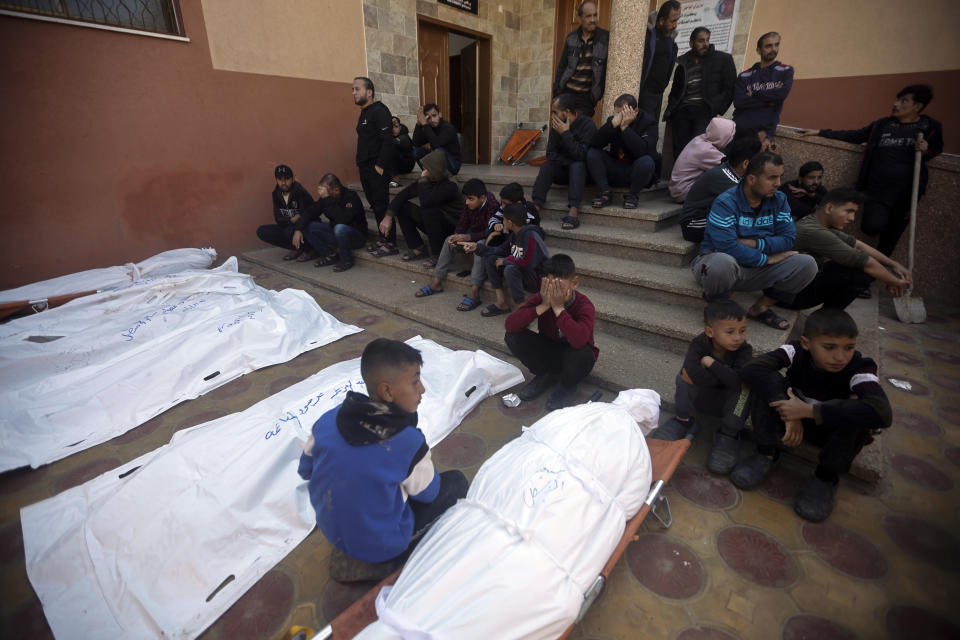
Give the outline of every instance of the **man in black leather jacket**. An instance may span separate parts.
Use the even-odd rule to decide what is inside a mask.
[[[552,92],[554,97],[566,92],[574,97],[577,112],[592,118],[597,103],[602,99],[605,88],[606,65],[609,46],[609,32],[597,26],[598,10],[595,2],[587,1],[582,3],[578,9],[580,27],[568,34],[559,61]]]

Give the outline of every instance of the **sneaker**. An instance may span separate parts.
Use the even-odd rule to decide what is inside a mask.
[[[548,389],[558,382],[557,376],[551,374],[543,374],[535,376],[532,380],[519,390],[517,394],[520,399],[526,401],[534,399],[540,396]]]
[[[391,188],[398,188],[401,186],[399,182],[395,181],[391,180],[393,181],[390,181],[389,186]]]
[[[675,418],[672,418],[665,423],[651,432],[648,438],[669,441],[674,441],[679,440],[685,437],[693,423],[692,419],[685,422],[681,422]]]
[[[731,482],[737,487],[741,489],[751,489],[762,483],[775,464],[775,461],[760,453],[754,453],[735,465],[730,475]]]
[[[822,480],[814,475],[810,475],[804,483],[795,498],[794,509],[799,516],[811,522],[820,522],[828,518],[834,508],[837,485]]]
[[[712,448],[707,458],[706,466],[709,471],[715,474],[726,475],[730,473],[737,464],[739,449],[739,442],[737,438],[724,434],[718,430],[715,434]]]
[[[368,563],[350,557],[338,548],[334,548],[330,555],[329,570],[330,577],[334,580],[341,583],[364,582],[368,581],[379,582],[388,576],[401,566],[402,562],[395,559],[380,563]]]
[[[553,391],[547,401],[546,406],[547,411],[552,411],[564,408],[573,404],[574,396],[576,391],[576,387],[568,387],[561,385]]]

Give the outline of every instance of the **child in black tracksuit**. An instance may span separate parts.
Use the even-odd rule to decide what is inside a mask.
[[[545,239],[546,235],[541,226],[541,219],[539,213],[534,205],[526,200],[524,196],[523,187],[519,184],[514,182],[504,186],[500,193],[501,206],[489,219],[487,223],[487,234],[486,243],[488,247],[497,247],[505,242],[509,234],[505,229],[503,223],[504,218],[503,213],[504,208],[515,203],[523,206],[527,213],[527,224],[534,225],[539,229],[541,237]]]
[[[737,303],[728,300],[709,303],[704,310],[705,330],[690,343],[681,371],[677,376],[675,398],[676,416],[652,433],[650,437],[665,440],[676,440],[685,436],[693,425],[695,412],[701,421],[713,424],[715,430],[713,446],[707,458],[707,467],[711,472],[723,475],[729,474],[736,463],[739,446],[737,440],[749,411],[748,394],[740,378],[739,370],[752,359],[752,347],[746,340],[747,323],[745,310]]]
[[[858,329],[852,318],[842,310],[823,308],[810,315],[801,338],[756,358],[742,369],[740,375],[756,398],[752,417],[757,452],[739,462],[731,474],[731,481],[742,489],[749,489],[761,483],[778,459],[778,442],[795,447],[805,440],[820,446],[819,462],[813,475],[808,478],[796,496],[794,510],[806,520],[819,521],[826,519],[832,512],[839,475],[846,472],[861,448],[872,441],[872,432],[889,427],[893,418],[890,404],[879,383],[876,363],[855,350]],[[786,368],[786,377],[778,372]]]
[[[510,312],[510,306],[504,296],[504,282],[509,289],[512,300],[518,305],[525,300],[524,290],[532,292],[538,291],[540,286],[539,268],[542,262],[550,257],[539,228],[535,225],[527,224],[527,211],[521,204],[512,204],[504,209],[504,227],[511,233],[508,241],[497,247],[490,247],[483,243],[462,243],[466,252],[475,252],[484,259],[486,275],[496,295],[496,303],[489,306],[480,313],[485,317],[505,314]],[[503,267],[502,275],[499,267]]]

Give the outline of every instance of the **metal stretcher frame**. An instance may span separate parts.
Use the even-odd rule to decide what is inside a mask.
[[[99,289],[70,294],[67,294],[34,300],[26,300],[4,303],[0,304],[0,320],[10,316],[27,312],[38,313],[45,310],[59,306],[77,298],[99,293]]]
[[[694,434],[688,434],[687,438],[674,441],[665,441],[647,438],[646,442],[651,456],[653,483],[647,498],[638,513],[628,521],[622,538],[593,584],[584,597],[584,601],[575,623],[579,622],[602,591],[610,574],[629,544],[638,538],[637,531],[647,516],[651,512],[664,527],[669,527],[672,521],[668,502],[663,490],[691,445]],[[376,620],[375,599],[381,587],[395,584],[401,569],[390,575],[347,608],[327,626],[314,635],[302,631],[291,629],[291,640],[350,640],[367,626]],[[560,639],[566,638],[573,629],[572,624]]]

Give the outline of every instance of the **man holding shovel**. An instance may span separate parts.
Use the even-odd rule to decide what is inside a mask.
[[[898,93],[890,116],[878,120],[859,130],[803,130],[800,135],[816,135],[858,144],[867,143],[860,167],[856,188],[867,193],[861,227],[865,234],[879,237],[877,249],[886,256],[891,256],[900,237],[909,224],[912,195],[912,184],[915,150],[921,153],[921,166],[918,198],[923,195],[928,178],[926,163],[943,151],[943,135],[941,122],[921,113],[934,97],[932,87],[920,84],[907,86]]]

